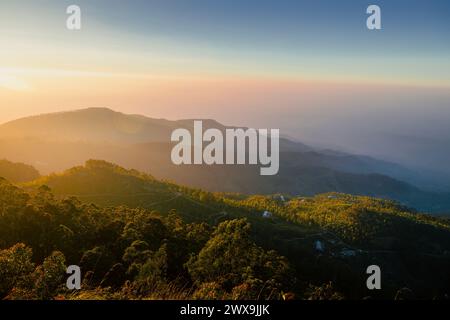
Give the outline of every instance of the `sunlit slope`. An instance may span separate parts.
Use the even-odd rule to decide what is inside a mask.
[[[173,164],[170,156],[173,144],[169,139],[174,128],[185,128],[192,131],[193,119],[174,121],[121,113],[105,108],[89,108],[80,110],[33,116],[12,121],[0,126],[0,156],[12,161],[29,163],[45,174],[62,171],[82,164],[89,159],[101,159],[151,174],[159,179],[167,179],[183,185],[215,192],[236,192],[248,194],[265,194],[282,193],[307,196],[329,192],[337,192],[370,196],[396,200],[423,211],[441,213],[450,212],[450,197],[446,193],[429,192],[421,189],[432,187],[435,180],[425,181],[416,173],[399,165],[367,157],[329,150],[320,150],[286,138],[280,139],[280,168],[278,176],[260,176],[259,166],[252,165],[228,166],[214,165],[177,166]],[[228,127],[210,119],[204,119],[203,128],[216,128],[224,130]]]
[[[28,189],[43,186],[49,187],[55,195],[67,197],[75,197],[86,203],[93,203],[100,206],[120,206],[139,207],[167,212],[171,209],[183,208],[183,215],[188,220],[197,220],[202,218],[202,214],[213,212],[219,209],[207,205],[199,201],[208,193],[182,187],[171,183],[158,180],[149,175],[133,170],[128,170],[111,163],[98,160],[89,160],[82,166],[75,167],[58,174],[52,174],[23,185]],[[196,213],[195,218],[189,215]]]
[[[227,214],[247,216],[263,221],[262,213],[269,210],[275,219],[308,229],[321,229],[335,234],[345,241],[367,248],[386,247],[400,249],[413,246],[419,246],[423,242],[438,242],[449,233],[449,221],[418,213],[393,201],[379,199],[368,197],[333,193],[320,195],[314,197],[252,196],[212,193],[158,180],[149,175],[133,170],[128,170],[104,161],[90,160],[83,166],[75,167],[62,173],[46,176],[25,185],[34,188],[44,185],[48,186],[56,195],[69,197],[73,196],[87,203],[94,203],[101,206],[111,206],[126,205],[132,207],[142,207],[167,212],[176,210],[189,219],[213,222],[217,217],[225,218]]]
[[[448,220],[417,213],[395,202],[367,197],[333,193],[324,194],[313,197],[292,197],[277,195],[265,196],[261,195],[249,196],[237,194],[215,194],[157,180],[150,176],[133,170],[127,170],[104,161],[88,161],[85,166],[73,168],[61,174],[48,176],[24,185],[32,196],[46,184],[61,199],[74,195],[85,204],[94,203],[99,206],[111,206],[126,205],[130,207],[142,207],[157,211],[164,215],[176,212],[186,221],[205,222],[214,226],[225,220],[246,217],[252,225],[252,238],[260,245],[268,249],[275,249],[286,257],[299,271],[298,278],[321,282],[332,277],[347,291],[358,295],[363,294],[365,269],[369,264],[377,264],[390,272],[385,277],[386,290],[394,290],[406,284],[424,296],[430,294],[424,283],[432,283],[435,288],[445,287],[450,266],[450,229]],[[272,215],[264,217],[264,211],[269,211]],[[116,207],[115,212],[120,213],[121,209]],[[15,198],[28,197],[24,194]],[[352,283],[362,284],[356,287]]]

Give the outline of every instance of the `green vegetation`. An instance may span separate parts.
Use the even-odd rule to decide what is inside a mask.
[[[124,207],[104,208],[83,204],[74,199],[56,200],[48,188],[42,187],[31,195],[3,180],[1,184],[0,247],[7,248],[0,251],[0,297],[19,299],[82,298],[92,294],[98,297],[109,297],[109,293],[114,290],[111,297],[123,299],[150,298],[173,298],[172,294],[185,297],[204,297],[206,287],[213,286],[216,298],[243,297],[251,299],[278,297],[291,279],[287,260],[272,251],[267,251],[257,246],[249,237],[250,225],[244,220],[229,220],[214,228],[206,224],[186,224],[174,213],[165,216],[143,209],[132,209]],[[77,262],[85,273],[83,291],[74,295],[64,290],[64,277],[66,261]]]
[[[48,176],[17,186],[5,180],[0,180],[0,298],[19,299],[298,299],[388,298],[404,297],[404,291],[417,298],[441,298],[450,292],[450,224],[447,220],[417,213],[394,202],[366,197],[334,193],[302,198],[277,195],[267,196],[211,193],[157,180],[151,176],[102,161],[90,160],[84,166],[76,167],[61,174]],[[65,290],[65,265],[78,264],[83,272],[82,291]],[[375,292],[366,289],[366,267],[372,264],[378,264],[383,272],[383,290]],[[268,210],[272,215],[262,216]]]

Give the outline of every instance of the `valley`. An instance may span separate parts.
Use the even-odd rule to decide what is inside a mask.
[[[409,182],[410,181],[420,183],[421,179],[415,172],[401,166],[363,156],[352,155],[328,150],[320,150],[280,137],[280,166],[278,175],[261,177],[257,165],[226,166],[214,165],[177,166],[172,163],[170,156],[174,145],[170,140],[170,135],[175,128],[185,128],[189,131],[193,130],[194,120],[171,121],[134,115],[127,115],[102,108],[93,108],[75,111],[24,118],[0,126],[0,158],[31,164],[44,174],[62,171],[71,167],[80,165],[89,159],[103,159],[127,168],[131,168],[150,173],[159,179],[169,180],[179,184],[200,188],[214,192],[237,192],[247,194],[271,194],[282,193],[294,196],[308,196],[329,192],[338,192],[376,197],[395,200],[418,210],[438,214],[450,213],[450,196],[448,192],[427,191]],[[223,132],[228,128],[212,120],[203,120],[204,129],[217,128]]]

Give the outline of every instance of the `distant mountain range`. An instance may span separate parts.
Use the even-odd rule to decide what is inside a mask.
[[[177,128],[193,129],[193,120],[170,121],[163,119],[154,119],[139,115],[129,115],[102,108],[90,108],[81,110],[33,116],[12,121],[0,126],[0,158],[31,164],[44,174],[63,170],[83,163],[89,159],[102,159],[116,163],[127,168],[132,168],[149,173],[158,178],[211,191],[236,192],[250,194],[270,194],[281,193],[293,195],[311,195],[327,192],[337,192],[393,199],[422,211],[441,213],[450,212],[450,194],[420,190],[426,184],[420,175],[399,165],[367,157],[330,150],[322,150],[285,138],[280,140],[280,171],[278,175],[269,177],[260,176],[257,166],[202,166],[198,165],[182,166],[173,165],[170,159],[170,153],[173,145],[170,141],[171,132]],[[214,120],[203,120],[204,127],[224,130],[228,128]]]
[[[39,172],[32,166],[21,163],[14,163],[7,160],[0,160],[0,177],[2,177],[13,183],[20,183],[29,181],[34,180],[40,177]]]

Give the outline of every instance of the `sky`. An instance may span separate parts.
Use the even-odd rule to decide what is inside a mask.
[[[27,115],[90,107],[108,107],[118,111],[143,114],[158,118],[212,118],[228,124],[281,129],[282,133],[306,142],[377,155],[388,153],[382,142],[389,137],[416,137],[438,141],[450,141],[450,63],[450,2],[445,0],[349,1],[317,0],[313,1],[287,0],[129,0],[1,0],[0,8],[0,123]],[[82,15],[82,29],[77,31],[66,30],[66,7],[72,4],[80,5]],[[371,31],[366,28],[366,9],[371,3],[381,7],[382,30]]]

